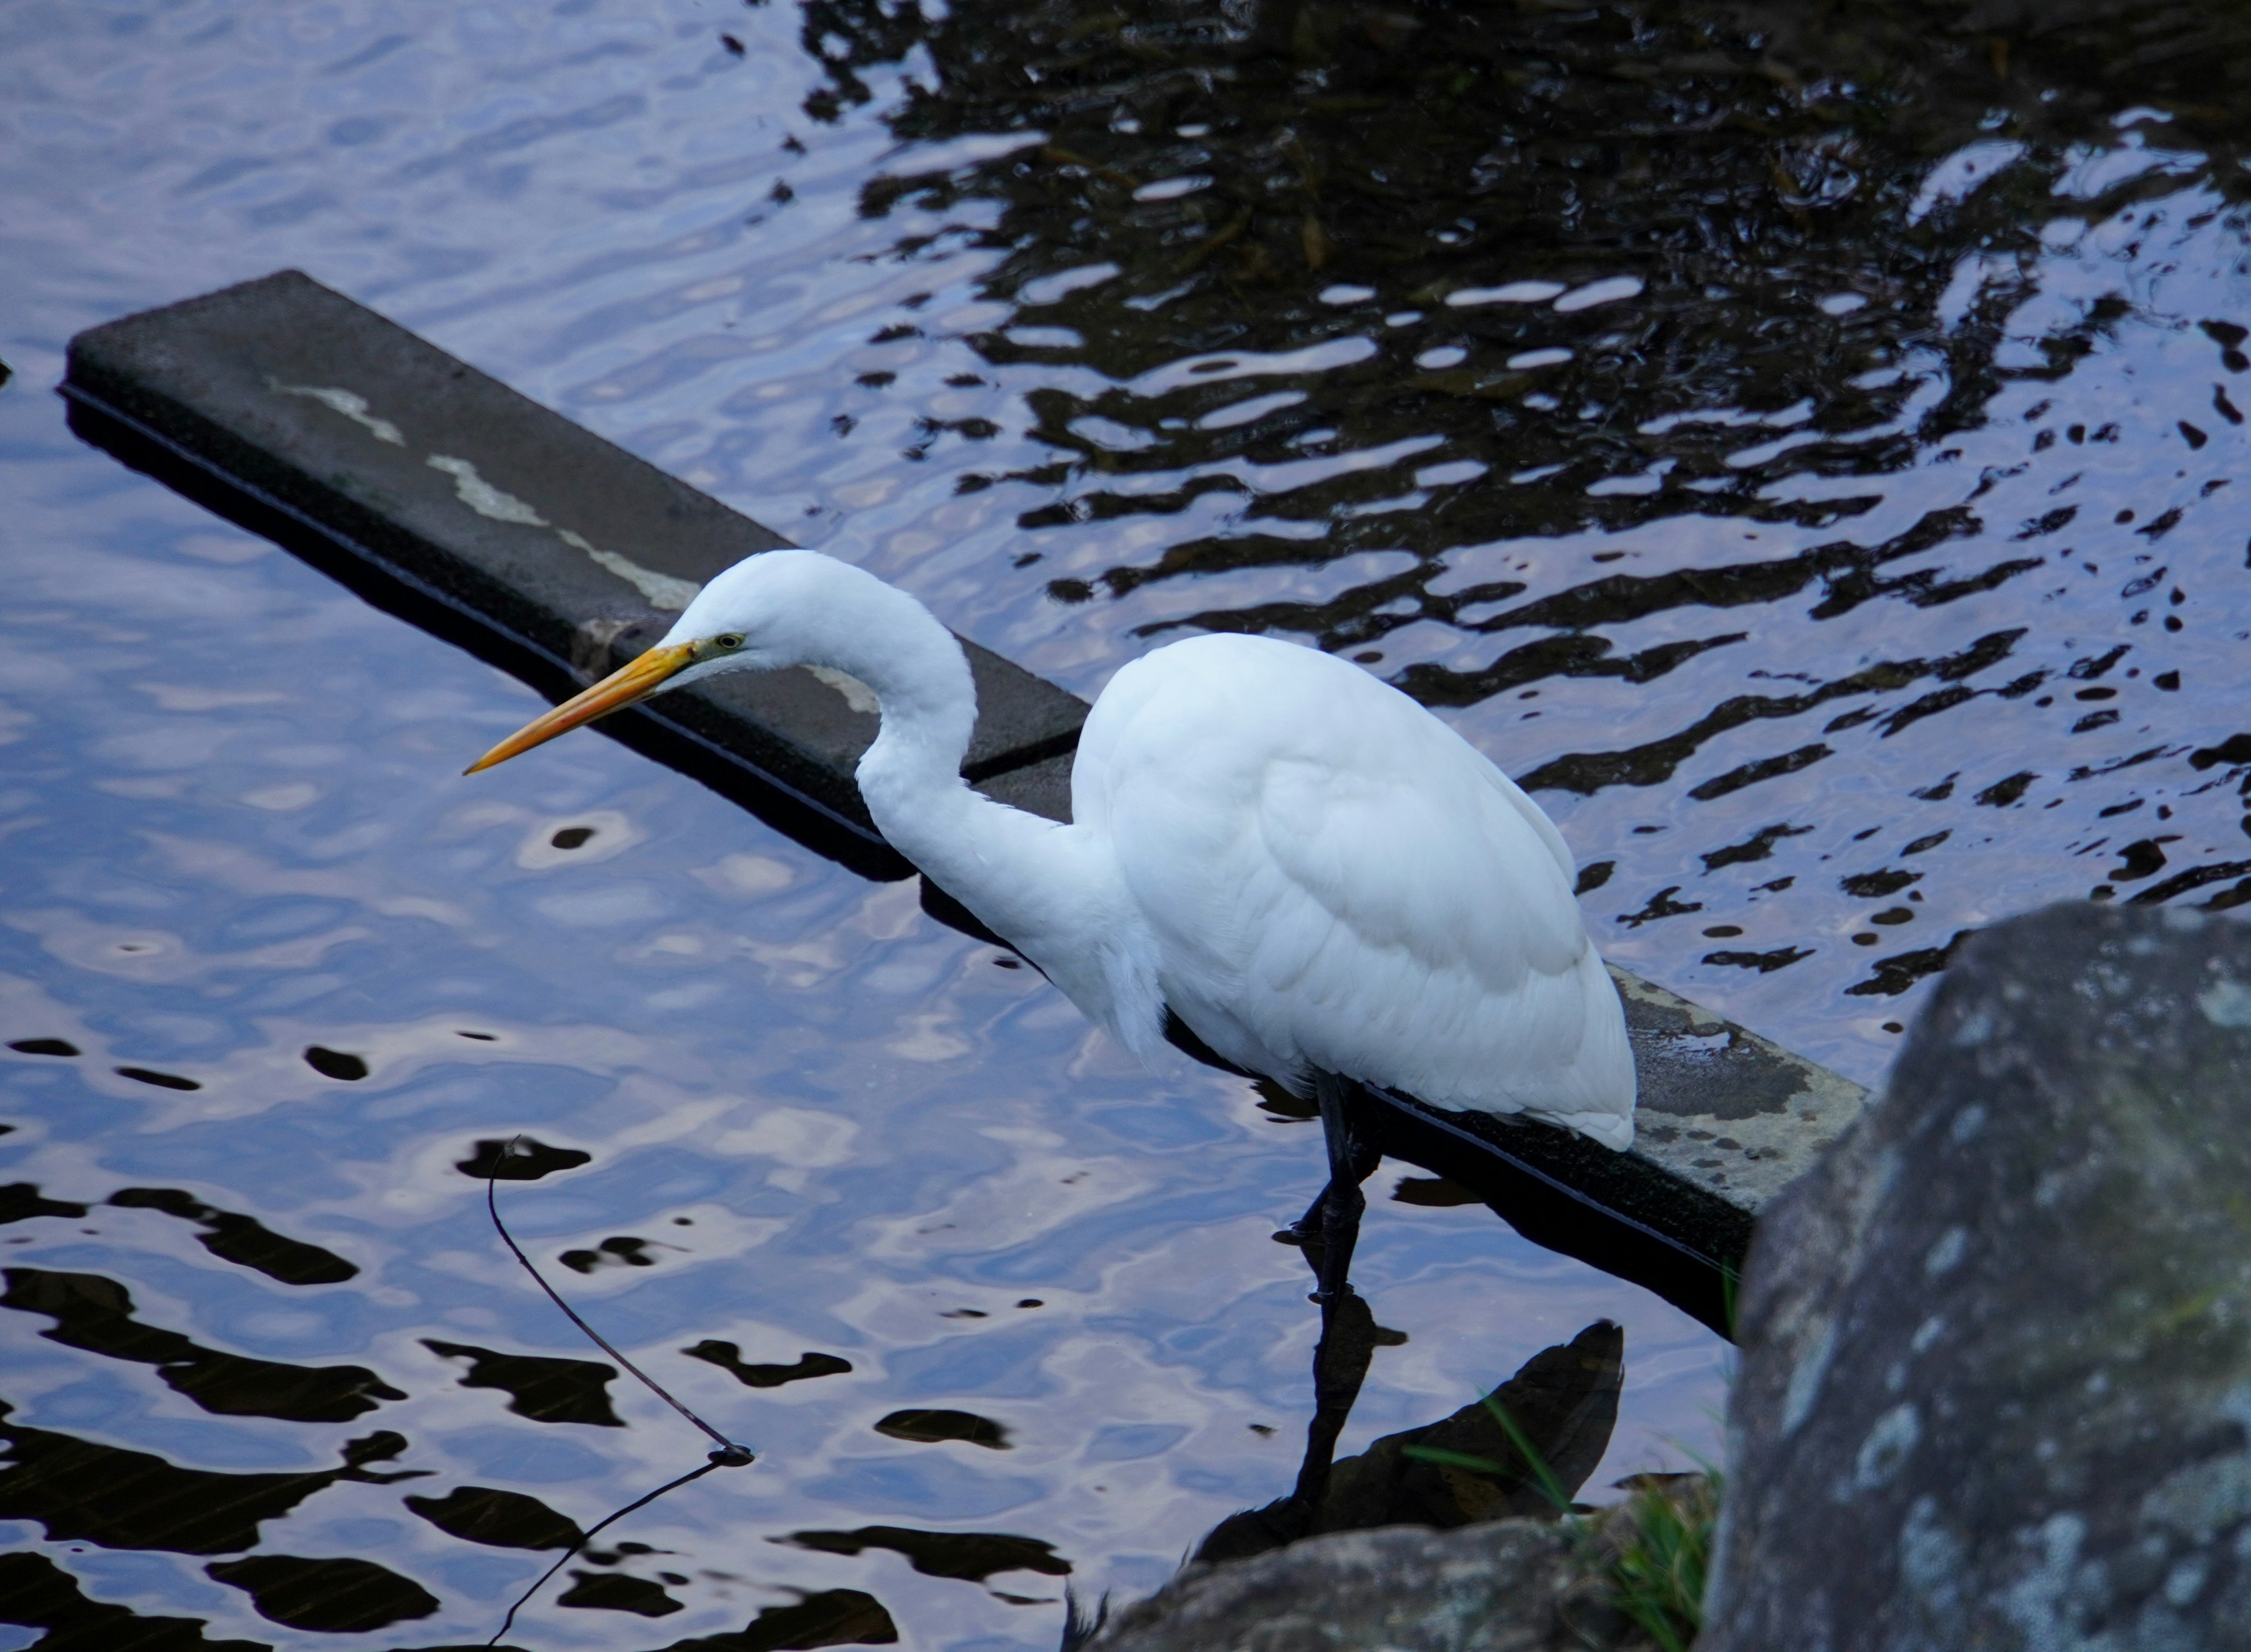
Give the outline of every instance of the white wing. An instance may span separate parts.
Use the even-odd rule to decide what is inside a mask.
[[[1634,1080],[1618,999],[1577,913],[1569,852],[1540,809],[1463,739],[1399,692],[1330,655],[1266,639],[1211,636],[1170,646],[1119,671],[1089,719],[1074,769],[1074,819],[1107,837],[1126,889],[1153,936],[1164,1000],[1222,1055],[1292,1083],[1313,1066],[1405,1090],[1438,1107],[1538,1114],[1620,1148],[1631,1144]]]

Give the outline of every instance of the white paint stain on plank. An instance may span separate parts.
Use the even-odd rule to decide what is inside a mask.
[[[533,505],[483,479],[472,461],[447,454],[431,454],[425,463],[454,479],[458,500],[488,520],[551,529],[563,543],[585,555],[599,567],[633,585],[654,609],[666,612],[682,612],[702,589],[700,584],[647,569],[624,555],[595,546],[575,531],[554,526]],[[269,377],[267,384],[274,392],[308,398],[357,423],[377,440],[403,448],[406,444],[398,425],[371,412],[367,397],[343,388],[285,384]],[[880,704],[874,692],[860,680],[830,667],[814,667],[811,674],[841,695],[854,712],[876,715]]]
[[[405,444],[402,432],[395,424],[371,413],[366,397],[342,388],[288,385],[269,377],[268,386],[279,393],[311,398],[364,426],[379,441],[403,447]]]
[[[699,584],[648,570],[622,554],[596,547],[574,530],[554,529],[557,537],[608,571],[634,585],[651,605],[661,612],[677,612],[685,609],[702,588]],[[425,461],[432,467],[455,477],[457,497],[472,509],[489,519],[529,526],[554,528],[533,506],[482,479],[471,461],[448,455],[433,454]]]
[[[545,527],[550,525],[530,504],[483,480],[472,462],[448,455],[433,454],[426,461],[430,467],[454,476],[458,497],[474,511],[489,519],[529,526]]]
[[[585,552],[595,563],[635,586],[654,608],[673,613],[684,611],[702,589],[698,583],[664,575],[643,567],[621,554],[595,547],[571,530],[558,529],[558,536],[564,543]]]
[[[877,715],[880,710],[880,702],[875,692],[858,678],[832,667],[818,665],[807,667],[811,674],[842,695],[852,710],[867,715]]]

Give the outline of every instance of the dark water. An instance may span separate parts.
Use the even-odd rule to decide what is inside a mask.
[[[2234,509],[2248,320],[2227,45],[2160,11],[2074,34],[1920,37],[1914,14],[1869,7],[1863,35],[1747,37],[1671,10],[1033,6],[917,12],[855,4],[17,3],[0,11],[0,1040],[59,1040],[5,1054],[0,1198],[10,1547],[63,1566],[86,1596],[276,1647],[474,1642],[547,1559],[551,1511],[582,1526],[699,1460],[693,1431],[622,1380],[510,1360],[594,1358],[497,1248],[465,1163],[518,1130],[587,1161],[501,1192],[524,1242],[617,1340],[762,1456],[633,1516],[511,1635],[525,1647],[644,1649],[731,1629],[808,1594],[918,1648],[1051,1644],[1062,1556],[1082,1589],[1146,1590],[1222,1515],[1286,1490],[1309,1402],[1303,1268],[1265,1236],[1318,1183],[1318,1141],[1218,1075],[1136,1071],[1032,975],[604,740],[579,737],[468,784],[459,764],[524,717],[531,696],[71,440],[47,392],[77,328],[294,263],[773,525],[910,585],[957,627],[1082,692],[1182,626],[1272,629],[1347,653],[1413,690],[1534,786],[1589,866],[1587,912],[1611,957],[1868,1080],[1955,934],[2061,896],[2221,902],[2251,888],[2241,801],[2247,534]],[[1522,1244],[1481,1208],[1401,1202],[1385,1169],[1355,1274],[1390,1327],[1343,1446],[1432,1419],[1600,1316],[1624,1324],[1627,1392],[1599,1484],[1711,1444],[1719,1345],[1653,1297]],[[127,1485],[129,1517],[59,1529],[20,1493],[28,1462]],[[1002,1533],[985,1582],[815,1532]],[[246,1511],[216,1537],[150,1524],[163,1499]],[[367,1601],[323,1629],[294,1600]],[[982,1419],[932,1437],[904,1410]]]

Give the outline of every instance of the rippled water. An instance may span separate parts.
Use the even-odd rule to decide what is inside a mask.
[[[1319,1182],[1317,1137],[1216,1074],[1135,1071],[1031,974],[606,741],[582,736],[468,784],[459,762],[523,719],[529,695],[70,439],[47,390],[78,328],[295,264],[772,524],[911,586],[958,628],[1082,692],[1181,626],[1276,629],[1352,653],[1454,719],[1555,812],[1587,867],[1587,912],[1611,957],[1866,1080],[1958,930],[2061,896],[2231,902],[2251,886],[2239,799],[2245,556],[2232,507],[2245,305],[2235,139],[2173,37],[2144,30],[2151,84],[1972,39],[1868,67],[1886,42],[1747,42],[1683,15],[1226,6],[1126,23],[1091,6],[890,12],[863,4],[17,3],[0,12],[0,341],[6,637],[0,664],[0,1038],[5,1056],[5,1196],[4,1420],[19,1464],[69,1440],[160,1460],[146,1485],[210,1501],[172,1472],[319,1475],[257,1531],[258,1556],[372,1559],[437,1602],[375,1637],[390,1646],[482,1640],[545,1555],[462,1539],[459,1487],[527,1495],[582,1525],[698,1461],[698,1437],[646,1394],[495,1357],[593,1358],[497,1248],[463,1163],[518,1130],[589,1161],[501,1191],[517,1232],[614,1337],[760,1456],[633,1516],[568,1608],[548,1598],[511,1635],[522,1646],[644,1648],[732,1628],[804,1592],[864,1591],[916,1647],[1051,1643],[1053,1566],[934,1578],[895,1549],[776,1540],[874,1526],[1014,1535],[1070,1559],[1079,1587],[1146,1590],[1223,1514],[1286,1490],[1309,1399],[1303,1265],[1265,1236]],[[1718,1345],[1671,1308],[1518,1241],[1482,1209],[1386,1200],[1384,1171],[1355,1275],[1406,1345],[1382,1350],[1344,1445],[1431,1419],[1601,1315],[1625,1324],[1628,1388],[1603,1481],[1711,1438]],[[287,1580],[128,1530],[50,1532],[18,1503],[7,1532],[105,1600],[278,1647],[370,1644],[257,1616]],[[893,1413],[935,1407],[997,1423],[1007,1447],[876,1430]],[[724,1362],[800,1372],[752,1388]],[[239,1361],[364,1372],[297,1379]]]

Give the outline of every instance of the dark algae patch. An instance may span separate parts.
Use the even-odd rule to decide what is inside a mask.
[[[1430,1177],[1404,1177],[1395,1186],[1391,1197],[1397,1202],[1430,1207],[1445,1207],[1484,1203],[1476,1193],[1445,1179]]]
[[[812,1649],[846,1644],[892,1644],[900,1638],[895,1622],[882,1604],[866,1592],[845,1587],[802,1593],[795,1604],[765,1607],[741,1631],[676,1642],[661,1652],[812,1652]]]
[[[585,1275],[604,1268],[612,1266],[653,1267],[658,1259],[649,1253],[652,1241],[632,1235],[616,1235],[606,1239],[592,1248],[577,1248],[563,1252],[558,1260],[565,1267]]]
[[[362,1366],[305,1367],[243,1357],[203,1347],[180,1333],[144,1324],[135,1318],[132,1299],[123,1286],[100,1275],[13,1268],[3,1270],[6,1287],[0,1306],[52,1317],[55,1325],[39,1334],[52,1341],[119,1360],[152,1365],[166,1384],[211,1413],[308,1422],[344,1422],[405,1394]]]
[[[87,1213],[87,1206],[72,1202],[50,1199],[42,1195],[37,1185],[26,1181],[0,1185],[0,1225],[45,1216],[82,1217]]]
[[[941,1409],[900,1409],[885,1415],[874,1425],[876,1431],[893,1438],[918,1442],[959,1441],[1001,1451],[1010,1448],[1007,1431],[999,1422],[966,1411]]]
[[[469,1361],[469,1372],[460,1379],[462,1387],[497,1389],[509,1394],[509,1411],[537,1421],[623,1427],[613,1409],[606,1385],[619,1374],[615,1367],[604,1363],[562,1358],[509,1354],[467,1344],[425,1337],[424,1345],[443,1358]]]
[[[438,1498],[410,1494],[403,1500],[409,1510],[454,1538],[488,1546],[530,1550],[573,1547],[585,1536],[577,1524],[532,1496],[519,1492],[465,1484]]]
[[[314,1044],[304,1050],[303,1058],[307,1064],[323,1076],[342,1082],[356,1082],[368,1077],[370,1068],[364,1057]]]
[[[199,1082],[182,1075],[137,1066],[121,1066],[113,1069],[118,1075],[150,1086],[180,1091],[195,1091],[203,1089]]]
[[[479,1140],[473,1157],[456,1165],[456,1170],[480,1179],[537,1180],[559,1171],[573,1169],[591,1162],[592,1155],[581,1150],[553,1147],[527,1136],[511,1138]]]
[[[982,1583],[997,1573],[1022,1569],[1050,1576],[1068,1576],[1073,1568],[1048,1542],[1013,1534],[986,1532],[938,1532],[886,1525],[869,1525],[849,1531],[800,1531],[772,1541],[828,1553],[855,1555],[875,1547],[904,1555],[918,1573]]]
[[[746,1363],[741,1359],[739,1347],[731,1342],[707,1339],[681,1351],[686,1355],[725,1368],[745,1386],[754,1388],[769,1388],[819,1377],[851,1372],[853,1365],[840,1357],[816,1351],[807,1351],[795,1362],[789,1364]]]
[[[249,1593],[258,1614],[290,1628],[328,1634],[363,1634],[403,1621],[427,1616],[439,1608],[439,1600],[413,1581],[374,1562],[353,1558],[309,1559],[275,1553],[207,1565],[204,1571],[216,1580]]]
[[[76,1046],[63,1039],[39,1037],[10,1041],[6,1047],[20,1054],[63,1058],[76,1057],[81,1053]]]
[[[120,1190],[106,1202],[119,1207],[152,1209],[203,1227],[197,1241],[210,1254],[289,1285],[338,1284],[358,1275],[357,1266],[318,1246],[272,1232],[253,1217],[217,1209],[177,1189],[136,1187]]]
[[[0,1440],[7,1443],[7,1462],[0,1469],[0,1518],[36,1521],[52,1542],[90,1542],[107,1548],[161,1550],[189,1554],[224,1554],[256,1546],[260,1522],[284,1517],[308,1497],[341,1480],[381,1484],[420,1476],[419,1470],[376,1471],[366,1465],[395,1459],[408,1448],[404,1436],[384,1430],[345,1443],[338,1469],[305,1473],[235,1474],[182,1468],[150,1454],[121,1449],[5,1421],[9,1409],[0,1401]]]
[[[44,1630],[38,1652],[273,1652],[267,1642],[206,1637],[204,1620],[141,1614],[124,1606],[89,1600],[75,1579],[43,1555],[22,1552],[0,1555],[0,1621]]]
[[[683,1603],[669,1595],[660,1583],[621,1573],[572,1571],[571,1586],[558,1597],[558,1604],[562,1607],[628,1613],[651,1618],[663,1616],[682,1610]]]

